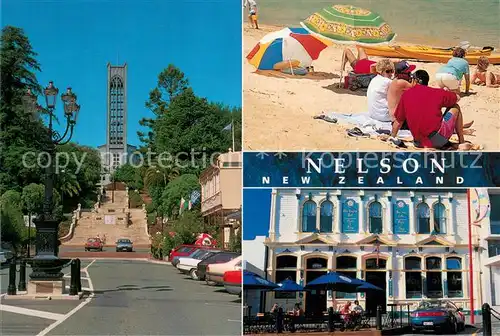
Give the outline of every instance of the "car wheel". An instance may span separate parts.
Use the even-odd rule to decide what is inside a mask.
[[[206,284],[210,286],[216,286],[216,282],[208,280],[206,280]]]
[[[190,275],[193,280],[199,280],[198,273],[197,274],[197,269],[191,269],[190,271]]]
[[[119,252],[118,248],[117,250],[116,248],[116,252]]]

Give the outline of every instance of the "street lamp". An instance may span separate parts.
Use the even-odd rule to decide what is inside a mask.
[[[36,233],[36,254],[30,261],[33,271],[29,278],[35,280],[60,280],[63,275],[61,270],[66,261],[58,258],[59,243],[58,236],[58,231],[59,221],[53,216],[54,166],[54,159],[56,146],[68,143],[72,137],[78,114],[80,107],[77,103],[77,97],[70,88],[61,96],[66,120],[66,129],[62,135],[53,128],[54,112],[59,91],[51,80],[43,92],[45,99],[46,107],[44,108],[37,104],[37,97],[29,88],[23,98],[23,104],[26,113],[33,114],[40,110],[44,110],[49,114],[48,137],[48,141],[45,149],[47,154],[45,177],[45,193],[42,213],[35,219]]]

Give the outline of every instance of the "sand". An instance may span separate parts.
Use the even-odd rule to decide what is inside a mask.
[[[303,78],[275,77],[256,73],[256,69],[244,59],[243,72],[244,150],[399,150],[378,139],[368,138],[354,138],[346,135],[346,127],[312,118],[322,112],[361,113],[368,111],[366,93],[360,90],[354,91],[338,88],[342,50],[342,46],[333,46],[324,50],[313,64],[315,71],[320,73],[317,78],[309,79]],[[500,150],[500,88],[489,88],[471,85],[472,95],[464,97],[459,102],[464,115],[464,121],[474,120],[475,136],[466,136],[466,140],[481,145],[484,150]],[[261,25],[259,30],[251,29],[245,24],[243,28],[244,58],[265,34],[283,28],[277,26]],[[418,69],[425,69],[431,76],[430,86],[435,86],[432,81],[433,75],[441,65],[436,63],[409,62],[416,65]],[[495,72],[500,72],[500,67],[496,66]],[[348,64],[345,69],[351,69]]]

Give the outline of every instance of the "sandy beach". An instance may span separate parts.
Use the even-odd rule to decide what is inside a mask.
[[[375,138],[354,138],[347,135],[345,126],[312,119],[321,112],[362,113],[367,112],[367,101],[366,94],[363,90],[353,91],[338,88],[342,50],[342,46],[332,46],[323,51],[318,59],[313,64],[317,76],[313,78],[300,78],[274,77],[256,73],[256,69],[244,59],[243,71],[244,91],[244,133],[244,150],[397,150],[385,142]],[[466,136],[466,140],[481,146],[485,150],[500,150],[500,88],[489,88],[471,85],[472,95],[464,97],[459,102],[464,115],[464,121],[474,120],[475,136]],[[261,25],[259,30],[251,29],[246,22],[243,28],[244,58],[264,35],[282,28],[278,26]],[[435,72],[442,65],[435,63],[425,63],[409,61],[420,69],[428,71],[431,77],[430,86],[434,86],[433,79]],[[500,66],[495,66],[495,72],[500,72]]]

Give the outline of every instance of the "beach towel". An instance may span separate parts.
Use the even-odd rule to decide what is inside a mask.
[[[377,135],[383,133],[392,132],[392,126],[391,122],[383,122],[370,118],[367,112],[365,113],[358,113],[354,114],[333,112],[329,112],[325,114],[332,119],[336,119],[338,123],[343,125],[350,126],[355,126],[361,129],[363,133],[366,133],[370,135]],[[408,130],[400,130],[398,133],[398,138],[412,138],[411,132]]]

